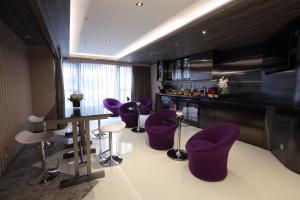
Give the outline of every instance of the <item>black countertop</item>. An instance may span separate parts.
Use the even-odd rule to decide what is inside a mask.
[[[268,100],[268,99],[256,96],[244,95],[230,95],[227,97],[212,98],[206,97],[196,97],[190,96],[176,95],[172,95],[164,93],[157,93],[157,95],[163,96],[167,96],[177,98],[181,98],[188,99],[205,103],[224,104],[228,105],[243,106],[255,106],[259,107],[274,106],[282,108],[290,109],[299,111],[300,109],[300,105],[298,105],[292,104],[284,100],[278,100],[277,98],[276,102],[274,99]]]

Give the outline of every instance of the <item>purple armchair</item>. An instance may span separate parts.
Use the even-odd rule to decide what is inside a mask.
[[[119,114],[123,122],[124,121],[126,123],[126,127],[128,128],[137,127],[138,121],[138,119],[137,106],[135,102],[130,102],[123,104],[119,109]],[[134,109],[132,110],[128,108],[133,107]]]
[[[167,150],[172,148],[174,144],[174,138],[175,132],[177,128],[176,117],[176,112],[172,110],[159,110],[148,117],[145,123],[145,128],[147,132],[149,140],[149,144],[151,148],[158,150]]]
[[[103,100],[103,104],[105,108],[111,112],[112,112],[112,115],[110,116],[115,117],[119,116],[119,115],[118,111],[120,107],[122,104],[122,103],[115,99],[111,98],[107,98]]]
[[[141,102],[141,115],[146,115],[150,114],[152,104],[152,100],[150,98],[146,97],[142,97],[138,100]]]
[[[205,129],[197,133],[191,137],[188,141],[186,145],[186,149],[188,153],[189,161],[189,167],[192,174],[197,177],[204,180],[209,181],[220,181],[226,178],[228,172],[227,167],[228,154],[233,144],[239,135],[240,131],[237,125],[230,123],[221,123]]]

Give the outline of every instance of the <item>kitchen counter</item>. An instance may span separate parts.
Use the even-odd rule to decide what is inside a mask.
[[[251,106],[249,107],[256,106],[260,107],[273,106],[279,107],[281,108],[291,110],[300,111],[300,105],[294,105],[283,100],[278,100],[274,101],[273,98],[271,101],[260,97],[252,97],[245,95],[238,95],[232,96],[234,95],[230,95],[227,97],[219,97],[217,98],[201,97],[186,96],[180,95],[174,95],[163,93],[157,93],[157,95],[162,96],[166,96],[176,98],[185,98],[183,99],[198,101],[204,103],[210,103],[227,105],[246,106]]]

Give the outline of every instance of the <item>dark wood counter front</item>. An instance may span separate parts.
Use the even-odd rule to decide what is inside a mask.
[[[238,140],[248,143],[271,151],[278,160],[288,168],[295,172],[300,174],[300,162],[299,158],[300,152],[300,109],[299,105],[286,104],[286,103],[277,101],[272,103],[256,99],[249,99],[233,97],[230,97],[222,99],[213,99],[205,97],[196,97],[162,94],[164,93],[158,93],[156,97],[156,109],[162,109],[171,108],[184,110],[185,122],[192,125],[202,128],[205,128],[219,122],[232,122],[238,124],[241,132]]]
[[[205,128],[219,122],[232,122],[239,125],[241,132],[239,140],[267,149],[270,149],[270,145],[266,125],[266,112],[267,106],[262,104],[252,102],[246,103],[235,101],[232,99],[212,99],[205,97],[188,97],[184,96],[163,94],[159,93],[157,96],[157,109],[171,108],[183,110],[186,123],[202,128]]]

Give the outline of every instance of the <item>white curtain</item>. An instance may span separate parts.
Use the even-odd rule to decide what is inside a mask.
[[[63,73],[65,93],[66,100],[65,102],[66,112],[71,114],[72,110],[72,106],[71,102],[67,98],[74,92],[79,91],[84,94],[84,98],[81,102],[84,108],[92,110],[95,112],[105,112],[105,109],[103,109],[103,99],[108,98],[114,98],[119,100],[122,102],[126,102],[126,98],[131,96],[131,90],[132,68],[131,66],[123,65],[109,64],[105,64],[93,62],[64,61],[63,66]]]

